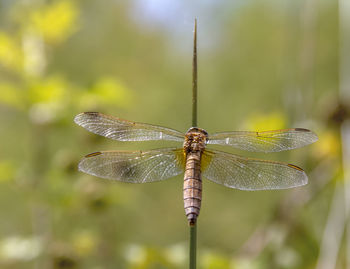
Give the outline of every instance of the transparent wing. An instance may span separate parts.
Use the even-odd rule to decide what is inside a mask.
[[[307,184],[308,180],[307,176],[303,170],[295,165],[279,162],[247,158],[231,154],[212,150],[205,150],[202,157],[203,176],[214,182],[233,188],[244,190],[260,190],[283,189],[301,186]]]
[[[302,147],[315,142],[319,139],[316,134],[309,130],[300,128],[296,128],[294,129],[287,129],[270,131],[256,132],[249,132],[241,131],[231,132],[215,133],[209,137],[208,144],[214,144],[227,145],[243,150],[258,152],[277,152]]]
[[[139,151],[107,151],[92,153],[84,157],[79,164],[79,170],[88,174],[103,178],[132,183],[143,183],[163,180],[178,175],[184,171],[184,163],[185,159],[183,149],[165,148],[163,149],[153,150],[145,152]]]
[[[184,134],[175,130],[159,126],[151,125],[150,124],[138,123],[117,118],[112,116],[106,115],[96,112],[85,112],[77,115],[74,119],[75,123],[81,126],[89,131],[99,135],[105,136],[105,137],[120,141],[137,141],[160,140],[167,140],[178,141],[182,142],[184,139]]]

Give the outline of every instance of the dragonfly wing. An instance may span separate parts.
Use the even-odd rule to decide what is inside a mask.
[[[248,132],[242,131],[230,132],[216,133],[210,136],[209,137],[208,144],[214,144],[227,145],[243,150],[258,152],[276,152],[293,149],[305,146],[312,143],[316,142],[318,138],[316,134],[309,130],[300,128],[293,129],[287,129],[270,131],[256,132]]]
[[[154,150],[144,152],[140,151],[107,151],[92,153],[84,157],[79,164],[79,170],[88,174],[103,178],[132,183],[143,183],[163,180],[178,175],[184,171],[184,154],[183,149],[166,148],[162,149]]]
[[[102,114],[98,112],[85,112],[77,115],[74,119],[75,123],[76,123],[89,131],[102,136],[116,140],[121,141],[138,141],[161,140],[167,140],[178,141],[182,142],[184,139],[184,134],[175,130],[159,126],[141,123],[138,123],[121,119],[111,116]]]
[[[203,176],[214,182],[233,188],[244,190],[260,190],[283,189],[301,186],[307,184],[308,180],[307,176],[303,170],[295,165],[279,162],[262,160],[251,158],[247,158],[227,153],[211,150],[205,150],[202,158]]]

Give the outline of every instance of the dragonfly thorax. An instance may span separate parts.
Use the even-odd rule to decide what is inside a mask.
[[[208,137],[208,133],[203,129],[196,127],[191,127],[187,132],[185,135],[184,148],[185,152],[195,152],[202,151],[206,148],[205,147]]]

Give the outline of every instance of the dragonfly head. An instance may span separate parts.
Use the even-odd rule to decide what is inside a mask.
[[[187,152],[200,151],[204,150],[206,142],[207,142],[208,138],[208,133],[203,129],[196,127],[192,127],[186,132],[185,137],[184,147]]]
[[[201,133],[207,137],[208,137],[208,135],[207,131],[204,130],[204,129],[197,127],[191,127],[186,133],[186,134],[193,133]]]

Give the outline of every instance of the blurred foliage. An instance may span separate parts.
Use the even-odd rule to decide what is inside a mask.
[[[286,128],[286,118],[282,113],[276,112],[275,113],[265,114],[260,114],[250,115],[246,120],[245,125],[243,129],[248,130],[260,131],[261,130],[275,130],[282,129]]]
[[[22,17],[24,25],[36,32],[43,38],[46,42],[55,44],[60,43],[64,41],[73,33],[77,30],[78,26],[76,21],[78,16],[78,12],[77,7],[75,3],[71,1],[58,1],[43,5],[32,11],[28,13],[28,19],[26,16]]]
[[[258,192],[244,192],[225,188],[204,180],[204,199],[198,227],[198,266],[205,269],[315,268],[330,200],[336,179],[341,178],[339,128],[332,115],[337,106],[338,68],[338,8],[335,1],[314,1],[317,11],[309,27],[304,1],[206,1],[195,8],[185,1],[170,2],[144,1],[2,0],[0,4],[0,170],[0,268],[19,268],[186,268],[188,231],[182,205],[182,177],[158,183],[141,185],[113,183],[78,173],[77,164],[81,157],[90,152],[107,149],[141,149],[164,146],[158,143],[128,144],[109,141],[78,128],[73,122],[74,115],[83,111],[98,111],[131,120],[162,125],[184,131],[189,129],[191,109],[191,57],[193,16],[199,18],[199,125],[210,132],[236,130],[266,130],[297,127],[309,128],[319,133],[320,141],[307,148],[281,154],[261,155],[267,159],[284,160],[304,168],[310,177],[310,186],[293,190]],[[339,266],[345,256],[344,252],[339,258]]]

